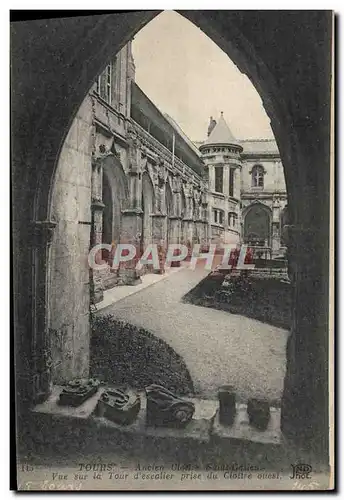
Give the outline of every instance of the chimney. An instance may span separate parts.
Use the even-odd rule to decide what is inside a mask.
[[[216,125],[217,124],[216,119],[215,121],[211,115],[210,120],[210,122],[208,128],[207,136],[209,137],[209,136]]]

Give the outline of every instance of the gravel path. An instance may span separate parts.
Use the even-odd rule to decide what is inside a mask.
[[[253,319],[209,308],[182,303],[181,298],[208,274],[202,269],[191,270],[184,269],[164,280],[153,285],[102,310],[98,314],[112,314],[117,318],[125,320],[149,330],[170,344],[184,359],[193,380],[196,392],[206,397],[216,397],[218,387],[227,383],[235,386],[239,398],[245,400],[248,396],[266,397],[273,401],[280,400],[285,370],[285,356],[286,342],[288,334],[286,330],[265,324]]]

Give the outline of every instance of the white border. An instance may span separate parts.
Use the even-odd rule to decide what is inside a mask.
[[[9,259],[10,228],[9,223],[10,217],[9,208],[10,204],[9,171],[10,158],[9,153],[9,87],[9,9],[66,9],[90,10],[101,9],[107,10],[120,9],[122,4],[123,9],[156,9],[167,10],[172,9],[223,10],[229,7],[228,2],[216,0],[208,1],[194,1],[182,0],[171,2],[142,2],[130,0],[119,3],[112,0],[103,0],[100,5],[93,1],[83,0],[74,1],[66,0],[52,1],[44,0],[36,1],[29,3],[22,0],[13,0],[9,2],[2,2],[0,9],[0,20],[1,26],[0,35],[2,39],[0,45],[2,69],[1,88],[1,107],[2,125],[1,136],[3,147],[0,192],[2,224],[1,261],[2,265],[0,284],[1,288],[0,317],[2,321],[1,366],[2,383],[1,392],[3,401],[9,401],[9,345],[9,326],[10,322],[9,309],[9,274],[10,270]],[[247,9],[256,10],[276,9],[281,10],[334,10],[339,16],[342,12],[342,0],[329,3],[324,1],[309,1],[291,0],[279,2],[265,1],[257,3],[251,0],[242,0],[230,5],[232,9],[243,10]],[[7,429],[9,429],[9,410],[2,406],[1,417],[2,441],[1,445],[0,486],[2,493],[2,498],[8,498],[14,494],[9,491],[9,442]],[[340,87],[342,60],[342,54],[339,34],[337,34],[337,49],[339,53],[337,64],[339,65],[338,71],[337,102]],[[344,218],[344,204],[340,201],[339,212],[339,228],[343,231],[342,222]],[[339,200],[343,200],[344,186],[344,175],[337,176],[340,183]],[[340,128],[337,137],[338,153],[342,137],[342,131]],[[343,350],[344,343],[342,339],[338,358],[344,359]],[[343,397],[340,397],[341,404],[337,415],[343,415]],[[339,308],[344,311],[344,297],[340,296]],[[341,123],[342,113],[342,105],[338,110],[338,122]],[[116,492],[116,497],[128,498],[128,494],[122,495]],[[338,244],[343,248],[342,232]],[[337,470],[337,482],[341,474],[342,470]],[[338,276],[343,276],[342,269],[338,268]],[[178,494],[178,498],[187,498],[187,495]],[[340,157],[336,164],[340,167]],[[340,436],[340,445],[342,445],[342,436]],[[339,388],[343,388],[343,384],[339,384]],[[337,332],[338,338],[341,332]],[[342,373],[338,373],[341,379]]]

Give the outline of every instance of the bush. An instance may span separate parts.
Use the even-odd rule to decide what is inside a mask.
[[[127,385],[140,390],[153,383],[159,384],[181,395],[194,394],[193,382],[188,370],[182,358],[165,342],[144,329],[116,319],[111,315],[105,316],[95,316],[91,318],[92,326],[90,371],[92,376],[111,384],[122,385]]]

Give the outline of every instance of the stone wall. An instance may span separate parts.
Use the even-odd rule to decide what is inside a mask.
[[[241,192],[257,192],[261,191],[270,192],[280,191],[286,193],[286,189],[283,166],[280,160],[272,159],[257,158],[251,159],[244,160],[241,174]],[[252,180],[251,171],[254,165],[262,165],[265,171],[264,178],[264,189],[252,187]]]

